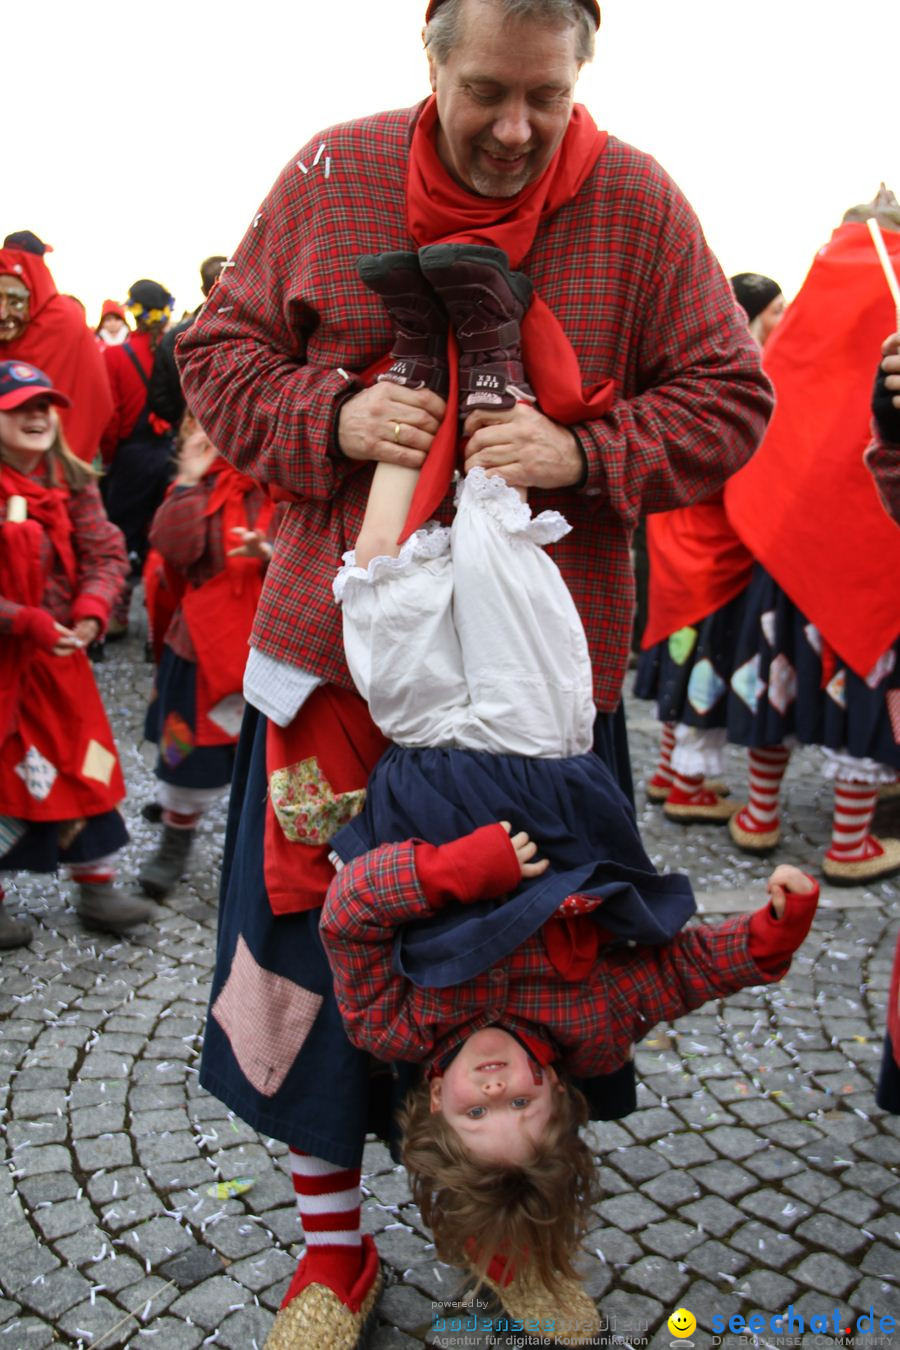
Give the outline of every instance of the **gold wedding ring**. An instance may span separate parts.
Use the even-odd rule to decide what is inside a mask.
[[[393,435],[393,439],[396,444],[400,442],[401,425],[399,422],[394,424]]]

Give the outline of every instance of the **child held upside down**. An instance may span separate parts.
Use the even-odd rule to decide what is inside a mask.
[[[769,902],[754,915],[678,932],[694,906],[683,877],[658,875],[640,845],[632,809],[591,747],[591,672],[584,632],[570,594],[543,546],[569,529],[557,512],[532,516],[521,492],[477,468],[463,482],[452,529],[425,528],[397,548],[418,473],[395,465],[378,464],[360,537],[334,584],[344,611],[345,650],[353,677],[381,731],[395,742],[371,777],[364,810],[332,842],[342,866],[328,893],[320,927],[348,1037],[379,1059],[421,1062],[429,1075],[406,1112],[404,1155],[415,1197],[443,1258],[471,1266],[502,1292],[507,1311],[563,1310],[588,1336],[596,1331],[596,1309],[578,1284],[572,1261],[594,1200],[593,1161],[577,1130],[587,1117],[584,1101],[567,1079],[615,1072],[628,1062],[632,1045],[656,1025],[733,991],[781,978],[812,923],[819,888],[794,867],[778,867],[768,882]]]

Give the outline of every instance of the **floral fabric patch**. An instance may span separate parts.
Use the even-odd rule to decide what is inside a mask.
[[[314,756],[274,771],[269,777],[269,788],[273,811],[286,838],[291,842],[317,846],[327,843],[335,833],[361,810],[365,800],[365,788],[335,794]]]

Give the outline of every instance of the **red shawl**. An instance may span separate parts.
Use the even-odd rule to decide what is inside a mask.
[[[738,595],[749,581],[754,559],[728,523],[721,490],[707,501],[667,512],[653,514],[647,518],[647,543],[649,564],[648,617],[641,644],[645,650],[686,626],[695,624]]]
[[[87,462],[91,462],[99,449],[100,437],[113,411],[112,398],[103,358],[94,335],[87,326],[80,305],[70,297],[60,295],[42,258],[27,252],[6,248],[0,250],[0,275],[15,275],[28,289],[31,295],[29,324],[17,340],[0,344],[0,360],[20,360],[33,364],[47,374],[57,388],[72,400],[72,406],[59,412],[66,439],[73,452]]]
[[[441,161],[436,147],[437,105],[433,95],[424,106],[413,133],[407,176],[407,225],[417,246],[447,241],[486,244],[506,250],[513,268],[518,268],[528,253],[540,225],[575,196],[595,166],[606,145],[607,133],[599,131],[585,108],[576,104],[560,147],[542,176],[510,200],[481,197],[456,184]],[[524,364],[542,413],[565,425],[596,418],[611,407],[614,392],[611,380],[585,393],[576,356],[558,320],[536,293],[522,324]],[[402,538],[406,538],[432,514],[445,496],[456,461],[458,377],[456,339],[450,334],[450,386],[446,416],[432,446],[419,479]]]
[[[776,389],[776,408],[762,445],[751,461],[725,485],[727,516],[740,538],[840,657],[863,678],[900,633],[897,578],[900,574],[900,533],[883,510],[862,456],[870,438],[870,399],[882,341],[896,326],[894,307],[866,225],[855,223],[840,226],[817,255],[801,290],[765,348],[764,366]],[[900,234],[888,233],[884,237],[895,266],[900,271]]]

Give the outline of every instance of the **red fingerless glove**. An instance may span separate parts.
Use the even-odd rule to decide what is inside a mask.
[[[13,620],[12,630],[13,634],[32,642],[44,650],[51,651],[60,638],[55,621],[49,612],[39,607],[25,606],[18,611]]]
[[[415,861],[418,877],[429,905],[436,908],[454,900],[464,903],[501,896],[514,889],[521,880],[521,869],[508,833],[498,824],[479,828],[469,835],[440,846],[421,843],[415,844]]]
[[[88,594],[83,594],[76,599],[72,607],[72,625],[75,626],[78,622],[88,619],[96,620],[99,625],[99,636],[103,635],[107,627],[110,609],[109,605],[96,595]]]
[[[777,918],[770,904],[753,913],[749,925],[749,952],[752,959],[767,974],[780,973],[807,936],[811,927],[819,896],[819,886],[814,882],[814,890],[804,894],[786,891],[786,910],[782,918]]]

